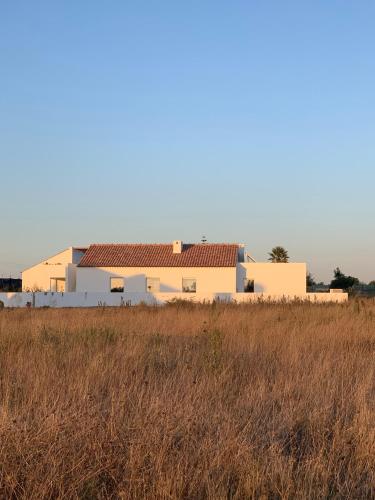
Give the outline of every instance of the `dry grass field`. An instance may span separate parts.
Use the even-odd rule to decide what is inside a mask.
[[[375,498],[375,301],[359,300],[343,305],[228,305],[198,306],[176,305],[160,308],[100,308],[89,310],[0,310],[0,497],[36,499],[55,498],[148,498],[152,499],[307,498]]]

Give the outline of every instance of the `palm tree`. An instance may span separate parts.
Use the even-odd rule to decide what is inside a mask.
[[[268,260],[274,263],[287,263],[289,260],[289,258],[287,250],[280,246],[273,247],[269,255],[270,256]]]

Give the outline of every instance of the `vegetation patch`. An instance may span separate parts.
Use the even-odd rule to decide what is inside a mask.
[[[375,470],[375,300],[362,298],[343,305],[279,304],[189,304],[177,302],[163,308],[147,307],[56,310],[14,309],[0,315],[0,498],[239,498],[374,498]]]

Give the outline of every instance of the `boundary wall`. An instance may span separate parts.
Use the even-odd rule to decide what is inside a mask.
[[[83,292],[12,292],[8,293],[0,293],[0,300],[5,307],[51,307],[58,308],[81,307],[116,306],[133,306],[143,303],[147,305],[162,305],[171,300],[189,300],[195,302],[211,302],[215,300],[224,302],[243,303],[294,301],[306,301],[314,303],[342,303],[348,301],[348,293],[308,293],[296,295],[276,295],[261,293],[210,293],[206,294],[192,293],[163,293],[131,292],[117,293]]]

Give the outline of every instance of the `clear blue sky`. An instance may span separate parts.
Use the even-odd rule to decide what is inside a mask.
[[[118,1],[8,2],[0,1],[0,275],[8,276],[70,245],[83,245],[92,242],[166,242],[177,238],[194,243],[205,234],[209,241],[242,241],[257,260],[265,260],[272,245],[286,246],[293,261],[305,261],[317,279],[329,280],[335,266],[366,281],[375,278],[374,184],[375,178],[375,3],[369,0],[253,1]]]

